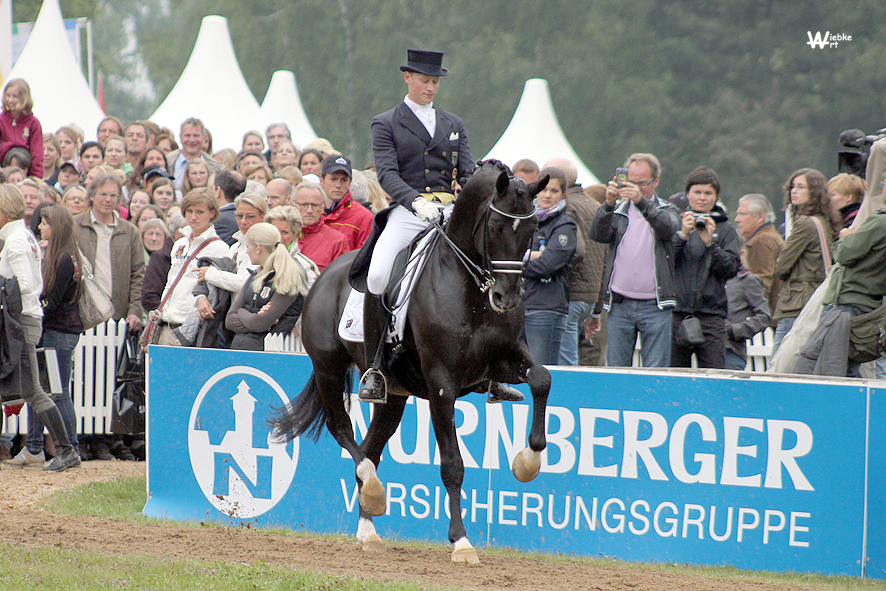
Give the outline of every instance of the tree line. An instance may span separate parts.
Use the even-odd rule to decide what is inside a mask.
[[[107,110],[125,120],[148,117],[177,81],[189,57],[204,15],[226,16],[241,69],[259,103],[275,70],[295,72],[304,108],[315,130],[362,166],[371,161],[369,120],[400,101],[406,92],[399,70],[408,47],[441,50],[449,72],[435,102],[464,118],[475,157],[484,155],[506,129],[527,79],[538,77],[548,80],[559,121],[577,153],[598,177],[606,180],[629,152],[655,152],[664,165],[660,192],[666,196],[681,190],[684,177],[700,163],[713,167],[721,175],[724,202],[733,210],[739,196],[752,192],[765,193],[780,207],[784,180],[797,168],[813,166],[829,176],[837,172],[837,137],[844,129],[859,128],[867,134],[886,126],[882,97],[886,96],[886,41],[877,31],[886,14],[886,4],[868,0],[838,7],[819,0],[768,0],[732,1],[576,0],[333,0],[62,0],[64,16],[92,18],[97,70],[104,72]],[[836,47],[813,48],[808,36],[826,32],[851,36]],[[16,0],[14,21],[34,20],[41,0]],[[152,98],[135,92],[145,77],[155,91]]]

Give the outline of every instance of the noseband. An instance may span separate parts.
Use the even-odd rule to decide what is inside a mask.
[[[522,261],[489,260],[492,273],[513,274],[522,274],[524,265]],[[489,209],[494,212],[504,217],[518,221],[530,219],[536,215],[537,207],[533,207],[531,211],[526,214],[517,214],[503,211],[499,209],[490,201]],[[483,259],[487,258],[485,251]],[[484,244],[484,252],[485,250],[485,242]]]

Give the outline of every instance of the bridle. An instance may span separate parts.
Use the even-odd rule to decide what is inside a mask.
[[[499,314],[508,311],[496,305],[493,300],[491,288],[495,285],[494,274],[515,274],[522,275],[524,264],[522,260],[515,261],[505,260],[490,260],[488,253],[488,245],[484,234],[482,241],[482,266],[476,264],[446,235],[439,223],[435,221],[434,226],[437,235],[443,237],[474,281],[481,293],[488,293],[490,307]],[[538,208],[534,207],[529,213],[520,214],[504,211],[495,206],[493,202],[496,193],[494,189],[487,210],[477,221],[475,232],[482,223],[484,230],[488,225],[490,211],[517,222],[533,218]]]

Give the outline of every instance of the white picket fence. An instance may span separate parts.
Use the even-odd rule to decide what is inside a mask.
[[[82,434],[101,434],[110,432],[112,398],[115,387],[115,375],[117,355],[126,335],[127,325],[125,320],[104,323],[82,334],[74,351],[71,389],[78,423],[78,432]],[[265,342],[266,351],[304,352],[300,338],[288,335],[267,335]],[[4,417],[0,424],[2,433],[27,433],[27,409],[26,405],[18,416]]]
[[[112,398],[115,387],[115,373],[117,354],[126,334],[127,326],[125,320],[108,322],[82,334],[74,353],[71,391],[74,399],[74,406],[81,434],[102,434],[110,432]],[[773,330],[768,329],[757,335],[748,344],[748,371],[761,373],[765,371],[772,346]],[[300,338],[287,335],[268,335],[265,340],[265,351],[304,353]],[[27,433],[27,407],[17,416],[8,417],[3,416],[1,433]],[[640,346],[639,341],[634,361],[635,368],[640,366],[639,356]]]

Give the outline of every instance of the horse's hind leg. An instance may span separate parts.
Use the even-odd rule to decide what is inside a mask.
[[[386,509],[386,489],[374,473],[366,479],[369,463],[377,469],[383,449],[400,424],[407,398],[399,396],[391,396],[386,405],[375,405],[373,417],[364,440],[360,446],[366,458],[358,469],[358,481],[360,489],[360,519],[357,533],[357,537],[364,551],[375,552],[384,550],[384,543],[381,537],[377,535],[372,520],[373,516],[382,515]]]

